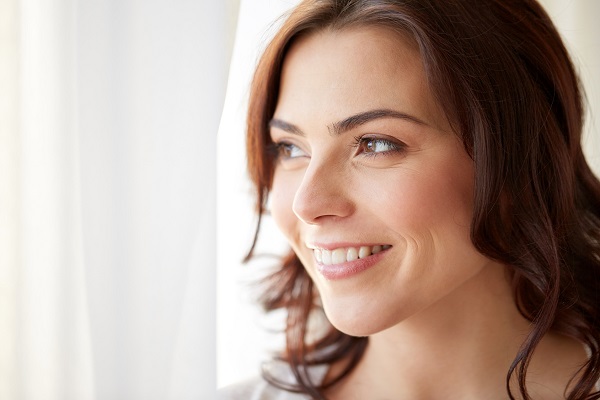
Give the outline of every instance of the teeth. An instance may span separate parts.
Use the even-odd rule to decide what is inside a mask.
[[[346,250],[344,249],[336,249],[332,252],[331,261],[332,259],[332,264],[339,264],[345,262],[346,262]]]
[[[347,255],[346,254],[347,261],[353,261],[358,259],[359,258],[358,251],[357,252],[356,248],[348,248]]]
[[[329,265],[333,264],[332,263],[332,255],[331,251],[326,250],[322,250],[321,252],[322,256],[322,264]]]
[[[361,259],[369,256],[370,254],[371,256],[371,248],[367,246],[363,246],[361,247],[360,248],[358,254]]]
[[[354,261],[360,258],[361,259],[388,249],[392,247],[391,245],[378,245],[374,246],[362,246],[358,248],[353,247],[345,248],[339,248],[334,250],[316,249],[313,250],[316,261],[321,264],[328,265],[340,264],[346,262]]]
[[[322,253],[320,249],[314,249],[314,255],[317,262],[322,263]]]

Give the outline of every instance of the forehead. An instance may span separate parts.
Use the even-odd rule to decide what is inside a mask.
[[[406,36],[385,27],[354,27],[338,30],[324,29],[299,38],[293,43],[285,58],[282,70],[279,99],[275,113],[277,117],[294,120],[296,112],[330,120],[337,120],[350,114],[376,108],[389,109],[410,113],[436,126],[441,123],[438,109],[429,90],[420,54],[415,42]]]

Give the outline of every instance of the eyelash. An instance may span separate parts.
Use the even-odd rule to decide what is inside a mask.
[[[268,145],[268,152],[276,159],[293,159],[298,157],[290,157],[285,155],[284,151],[289,151],[290,147],[300,148],[296,145],[286,141],[281,141],[276,143],[273,142]]]
[[[366,157],[376,157],[382,155],[386,156],[395,153],[399,153],[405,150],[406,146],[404,143],[395,141],[389,139],[378,137],[373,137],[364,135],[366,136],[360,136],[354,137],[354,140],[351,146],[357,149],[358,153]],[[283,159],[294,159],[299,157],[290,157],[283,152],[289,152],[292,146],[302,151],[297,145],[286,141],[281,141],[276,143],[270,143],[268,147],[268,152],[276,159],[282,158]],[[390,148],[389,150],[381,151],[378,152],[374,151],[365,152],[364,150],[364,146],[368,146],[369,142],[384,144]],[[363,146],[363,151],[360,151]]]
[[[389,155],[395,153],[399,153],[405,150],[406,146],[404,143],[380,137],[364,136],[358,136],[354,137],[354,141],[352,147],[358,148],[356,149],[360,151],[361,147],[368,146],[367,143],[371,142],[382,143],[390,147],[390,149],[385,151],[377,152],[367,152],[363,151],[358,154],[368,157],[376,157],[382,155]]]

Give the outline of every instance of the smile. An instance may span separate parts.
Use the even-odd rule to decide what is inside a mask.
[[[313,249],[314,257],[319,264],[326,265],[335,265],[355,261],[359,259],[363,259],[391,248],[391,245],[376,245],[372,246],[347,247],[330,250],[317,248]]]

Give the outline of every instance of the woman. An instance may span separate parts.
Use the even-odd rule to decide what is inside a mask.
[[[306,0],[293,10],[261,58],[252,85],[248,116],[247,150],[250,174],[256,188],[258,216],[269,210],[293,249],[268,282],[263,298],[266,309],[287,309],[286,348],[279,361],[264,370],[265,383],[250,383],[223,391],[224,398],[405,399],[596,399],[600,367],[600,183],[586,164],[580,144],[583,108],[577,76],[560,37],[544,10],[534,0],[395,0]],[[311,323],[322,309],[327,317],[327,327]]]

